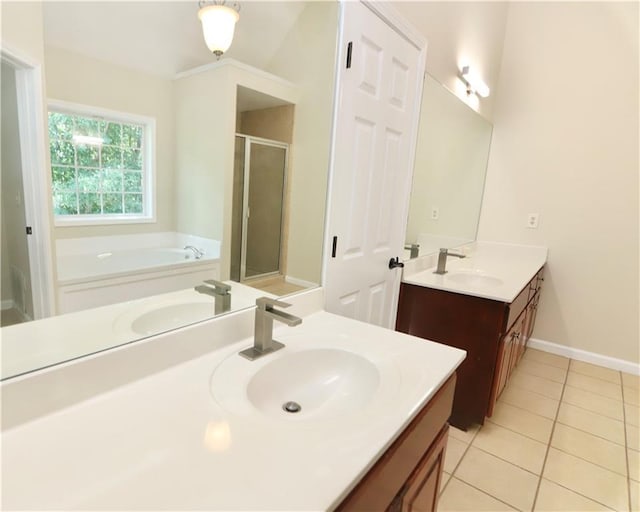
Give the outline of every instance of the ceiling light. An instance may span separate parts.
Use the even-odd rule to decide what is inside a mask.
[[[229,4],[224,0],[220,0],[206,1],[204,0],[199,2],[199,6],[198,17],[202,23],[204,38],[207,46],[212,53],[219,59],[222,54],[227,51],[231,44],[233,39],[235,25],[239,18],[239,13],[240,7],[238,3],[233,3]]]
[[[475,93],[479,96],[484,98],[489,96],[490,90],[488,86],[480,77],[470,70],[470,66],[463,66],[461,70],[461,77],[463,81],[467,87],[467,94]]]
[[[97,146],[101,146],[104,142],[102,137],[79,135],[75,134],[77,135],[73,135],[72,139],[75,144],[81,144]]]

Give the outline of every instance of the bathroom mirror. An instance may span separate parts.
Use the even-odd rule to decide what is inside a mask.
[[[232,45],[219,61],[206,49],[198,16],[198,2],[50,2],[43,2],[45,56],[44,75],[47,96],[64,113],[79,106],[96,107],[97,114],[117,112],[152,118],[155,125],[155,218],[136,223],[76,225],[58,217],[52,234],[58,257],[68,257],[58,268],[55,294],[60,305],[68,299],[60,294],[61,285],[66,284],[73,304],[65,312],[90,327],[92,315],[111,316],[110,307],[92,303],[92,296],[80,294],[86,287],[81,256],[90,253],[98,265],[111,265],[122,251],[129,258],[133,241],[153,248],[159,238],[168,248],[159,258],[179,257],[182,276],[173,280],[182,284],[182,289],[190,292],[206,278],[218,278],[231,286],[231,311],[253,305],[257,295],[284,295],[320,284],[338,19],[338,2],[243,2]],[[254,155],[254,162],[270,158],[285,167],[276,174],[280,180],[277,231],[279,251],[261,271],[247,269],[256,258],[245,257],[245,277],[255,278],[241,283],[232,258],[239,252],[231,249],[232,224],[244,221],[233,216],[248,210],[234,207],[233,181],[239,172],[234,158],[248,135],[266,156]],[[125,343],[213,316],[213,298],[201,293],[175,299],[159,284],[166,277],[150,271],[143,265],[132,270],[136,283],[113,308],[117,310],[111,333],[95,346],[75,346],[64,356],[64,347],[56,348],[48,359],[35,358],[32,370]],[[29,270],[16,266],[14,283],[27,290]],[[113,282],[101,289],[93,286],[95,298],[111,293]],[[268,245],[262,226],[254,229],[260,237],[254,244]],[[21,346],[20,358],[29,359],[29,347]],[[253,288],[256,275],[265,279],[260,289]],[[11,338],[11,326],[3,329],[3,340]],[[23,309],[28,313],[28,297],[22,297]],[[162,328],[147,326],[161,319]],[[185,271],[187,263],[193,263],[193,273]],[[38,354],[51,350],[33,346]],[[157,256],[145,252],[144,261]],[[199,309],[204,313],[196,318],[192,313]],[[96,308],[78,312],[79,306]],[[288,135],[282,135],[282,124],[288,129]],[[273,287],[268,280],[280,277]],[[61,338],[74,336],[70,332],[61,334]],[[3,226],[9,217],[3,211]],[[117,273],[118,284],[124,278]],[[138,300],[150,296],[147,303]]]
[[[475,240],[478,226],[492,131],[492,125],[427,73],[424,85],[412,188],[406,238],[405,259],[435,252],[444,247],[450,248]],[[419,250],[409,254],[411,244],[419,244]]]

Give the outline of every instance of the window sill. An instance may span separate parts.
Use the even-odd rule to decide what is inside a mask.
[[[67,218],[56,216],[54,218],[54,227],[76,227],[85,226],[108,225],[137,224],[156,223],[156,216],[142,216],[122,218],[123,217],[91,216],[87,216],[71,218]]]

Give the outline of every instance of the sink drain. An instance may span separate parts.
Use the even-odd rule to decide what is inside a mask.
[[[284,411],[288,412],[289,413],[296,413],[300,411],[301,410],[301,406],[297,402],[291,401],[287,401],[289,402],[284,403],[282,407]]]

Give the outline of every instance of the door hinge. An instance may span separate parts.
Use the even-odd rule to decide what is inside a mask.
[[[31,235],[33,234],[32,231],[32,227],[30,226],[26,226],[26,233],[27,235]]]
[[[347,52],[346,63],[346,67],[348,70],[351,66],[352,54],[352,42],[350,42],[348,43]]]
[[[336,257],[337,241],[337,236],[335,236],[333,237],[332,246],[332,256],[330,257],[334,258]]]

